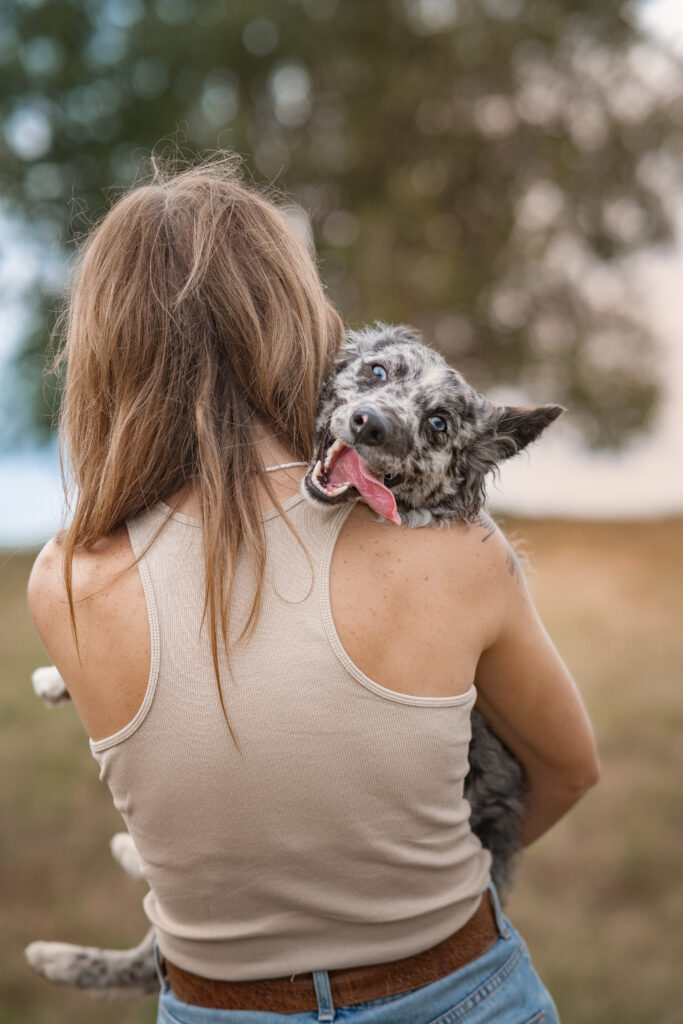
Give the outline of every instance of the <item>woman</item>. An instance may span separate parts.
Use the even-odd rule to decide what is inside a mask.
[[[344,339],[340,319],[326,300],[312,259],[275,204],[242,184],[228,159],[155,180],[124,195],[92,233],[79,264],[68,308],[63,353],[67,371],[60,431],[75,496],[70,525],[40,553],[29,583],[29,604],[37,629],[72,695],[101,769],[139,850],[150,889],[144,906],[158,933],[161,1022],[325,1022],[346,1006],[358,1024],[558,1020],[552,1001],[530,963],[522,940],[502,914],[489,875],[490,857],[469,830],[469,809],[462,796],[474,699],[526,769],[531,788],[523,833],[527,844],[545,832],[598,777],[592,730],[573,681],[539,622],[519,570],[511,574],[504,536],[480,525],[414,530],[383,525],[358,501],[320,511],[301,499],[299,485],[311,452],[317,391]]]

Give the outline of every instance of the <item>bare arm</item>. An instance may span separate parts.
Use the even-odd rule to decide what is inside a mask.
[[[524,765],[529,785],[528,805],[522,832],[523,843],[527,845],[543,834],[574,805],[599,778],[599,763],[592,727],[575,683],[538,617],[520,567],[500,531],[496,530],[486,538],[490,578],[495,593],[496,625],[492,641],[480,657],[475,680],[478,692],[478,706],[494,730]],[[486,536],[483,522],[478,529],[483,540]]]
[[[63,575],[63,553],[54,538],[42,549],[33,567],[28,588],[29,611],[45,648],[65,683],[88,733],[96,740],[118,731],[133,718],[143,699],[149,670],[150,646],[144,595],[137,568],[131,565],[132,555],[125,531],[119,531],[87,552],[79,551],[73,561],[73,590],[79,650],[74,642]]]

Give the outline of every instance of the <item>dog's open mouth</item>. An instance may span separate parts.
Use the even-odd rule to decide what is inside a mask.
[[[327,431],[319,448],[317,460],[305,479],[309,492],[318,500],[330,503],[342,502],[350,489],[358,491],[368,505],[376,512],[397,525],[401,523],[394,496],[384,482],[373,475],[359,454],[352,448],[339,439],[332,440]]]

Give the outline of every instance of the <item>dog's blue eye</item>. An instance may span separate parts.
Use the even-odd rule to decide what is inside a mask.
[[[376,376],[383,381],[387,380],[387,375],[386,371],[383,366],[376,364],[371,367],[371,372]]]
[[[441,432],[445,431],[447,426],[446,422],[444,418],[439,416],[431,416],[428,421],[429,423],[436,431]]]

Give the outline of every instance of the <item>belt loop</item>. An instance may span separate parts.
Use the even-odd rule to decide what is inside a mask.
[[[502,937],[506,939],[510,937],[510,932],[505,919],[500,903],[498,892],[494,882],[490,881],[489,890],[491,903],[499,933]]]
[[[156,974],[159,982],[160,988],[162,994],[169,990],[169,986],[168,977],[164,968],[162,967],[160,950],[156,941],[156,939],[153,944],[153,957]]]
[[[323,971],[313,971],[313,979],[318,1006],[318,1022],[330,1022],[334,1021],[335,1015],[335,1009],[331,991],[328,972],[324,969]]]

